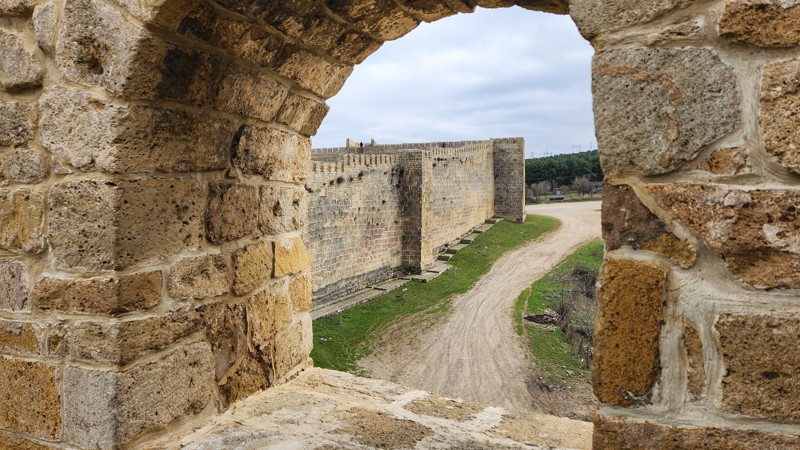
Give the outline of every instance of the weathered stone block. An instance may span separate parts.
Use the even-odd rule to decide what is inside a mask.
[[[608,419],[596,418],[594,421],[593,450],[643,449],[656,448],[666,450],[691,449],[724,450],[736,450],[763,449],[786,450],[797,448],[800,443],[800,438],[796,436],[736,429],[693,427],[679,427],[647,422],[636,422],[623,419]]]
[[[291,300],[294,313],[310,311],[312,304],[312,283],[310,274],[292,278],[289,285],[289,296]]]
[[[38,252],[42,247],[42,232],[44,209],[44,196],[37,192],[27,189],[12,190],[0,189],[0,215],[3,219],[0,223],[0,249],[16,251]]]
[[[794,46],[800,44],[800,5],[793,1],[775,0],[756,1],[748,0],[733,0],[726,3],[719,25],[719,31],[721,36],[732,40],[764,47],[771,47]]]
[[[0,0],[0,16],[16,16],[23,15],[30,10],[35,0]]]
[[[0,310],[13,311],[24,311],[30,309],[29,300],[28,279],[26,270],[24,265],[20,262],[8,259],[4,259],[0,261]]]
[[[248,323],[248,329],[251,333],[253,342],[257,345],[267,347],[274,335],[292,321],[292,316],[290,308],[290,300],[283,286],[270,286],[263,291],[252,296],[246,303]]]
[[[703,352],[703,345],[699,334],[695,327],[687,324],[684,329],[682,340],[686,357],[687,369],[687,388],[689,396],[691,400],[699,400],[705,397],[705,360]]]
[[[347,65],[340,65],[334,64],[323,58],[300,48],[287,46],[283,51],[277,70],[279,74],[296,82],[302,87],[326,99],[333,97],[343,86],[345,82],[352,72],[354,67]]]
[[[446,2],[427,0],[412,0],[403,2],[403,6],[416,18],[421,21],[432,22],[455,14],[458,12],[447,6]]]
[[[13,101],[15,102],[0,102],[0,146],[12,146],[21,145],[26,143],[33,139],[34,135],[36,120],[36,114],[35,105],[30,103]]]
[[[800,316],[783,317],[760,315],[741,315],[725,314],[720,317],[715,326],[719,334],[720,350],[726,370],[722,380],[722,409],[728,412],[785,422],[800,423],[800,381],[796,375],[800,367],[800,358],[796,350],[797,341],[800,337]]]
[[[300,187],[288,187],[280,185],[264,185],[260,189],[259,229],[267,235],[277,235],[300,230],[304,227],[308,212],[308,205],[304,189]]]
[[[53,448],[28,440],[21,436],[3,431],[0,431],[0,448],[19,450],[50,450]]]
[[[213,377],[213,359],[208,345],[205,341],[181,345],[161,359],[132,368],[122,373],[68,366],[64,372],[64,437],[67,442],[83,447],[98,447],[107,448],[123,444],[145,431],[169,424],[176,419],[195,414],[203,410],[212,398],[216,389]]]
[[[700,165],[699,169],[718,175],[723,175],[732,176],[751,172],[750,161],[749,155],[745,149],[737,147],[725,148],[717,150]]]
[[[800,230],[797,205],[800,200],[800,192],[788,190],[751,190],[719,185],[666,184],[662,185],[652,185],[648,188],[660,205],[671,212],[676,219],[704,241],[707,246],[724,260],[733,274],[743,281],[759,288],[800,287]]]
[[[338,45],[332,49],[331,56],[345,63],[353,65],[360,64],[370,55],[379,49],[382,44],[382,42],[356,31],[350,31],[342,35],[339,39]]]
[[[253,186],[229,183],[210,183],[209,188],[209,196],[206,215],[207,238],[212,243],[219,244],[251,235],[256,231],[258,225],[259,211],[259,201],[257,189]]]
[[[305,182],[310,166],[310,153],[311,147],[310,140],[297,135],[270,128],[250,126],[243,126],[237,135],[238,139],[234,141],[233,152],[234,163],[246,174],[260,175],[269,180],[295,182],[301,183]]]
[[[55,43],[57,28],[56,24],[58,11],[54,2],[46,2],[37,5],[33,11],[32,19],[35,32],[36,42],[40,49],[45,53],[49,55],[54,54],[55,48]]]
[[[274,79],[267,78],[264,74],[232,73],[222,80],[220,90],[216,97],[216,108],[223,111],[262,120],[268,122],[274,119],[281,106],[288,96],[288,88]]]
[[[53,365],[45,363],[24,361],[7,358],[0,358],[0,390],[0,428],[25,432],[37,437],[53,440],[59,437],[62,429],[61,408],[61,399],[59,394],[58,377],[58,369]]]
[[[795,131],[800,124],[800,63],[800,59],[795,59],[768,64],[763,69],[761,84],[761,105],[759,117],[759,124],[764,147],[767,152],[777,157],[783,166],[796,174],[800,174],[800,138]],[[795,9],[800,13],[800,6]]]
[[[361,2],[353,2],[342,0],[329,0],[325,2],[332,11],[352,23],[359,29],[371,34],[381,40],[386,41],[396,39],[406,34],[418,26],[419,22],[413,17],[408,15],[393,2],[386,0],[369,0]]]
[[[227,259],[222,255],[209,255],[205,256],[184,259],[172,266],[170,270],[168,289],[169,293],[172,297],[187,299],[196,299],[219,296],[228,292],[230,288],[232,277],[231,271]]]
[[[44,180],[47,174],[44,162],[39,153],[25,148],[17,148],[4,155],[0,155],[0,185],[5,185],[9,183],[26,184],[38,183]]]
[[[241,295],[249,292],[260,286],[271,277],[274,264],[274,254],[272,242],[262,242],[264,243],[253,244],[239,250],[233,254],[233,270],[234,280],[233,289],[236,294]]]
[[[313,347],[313,343],[312,322],[309,314],[305,313],[296,317],[295,322],[282,330],[275,336],[274,359],[273,363],[275,380],[278,380],[286,375],[293,369],[308,359]]]
[[[638,261],[610,259],[605,261],[598,276],[597,286],[598,314],[593,343],[594,353],[592,377],[594,392],[601,403],[622,406],[627,406],[650,403],[651,390],[661,370],[659,337],[662,317],[662,308],[665,301],[667,273],[659,267]]]
[[[272,385],[273,379],[271,364],[266,354],[262,353],[251,353],[245,358],[241,362],[221,387],[221,391],[223,395],[226,406],[236,401],[247,397]]]
[[[37,56],[25,48],[24,41],[16,35],[0,30],[0,86],[4,91],[11,92],[34,88],[41,86],[44,70]]]
[[[41,309],[72,313],[87,313],[94,314],[115,315],[144,310],[151,308],[158,304],[161,298],[162,274],[158,271],[118,277],[114,277],[87,279],[73,279],[43,278],[37,281],[33,293],[33,304]]]
[[[39,334],[37,328],[31,323],[0,319],[0,353],[16,355],[34,355],[39,353]]]
[[[647,174],[660,174],[675,170],[684,162],[694,159],[701,149],[734,130],[740,124],[740,93],[732,68],[721,61],[712,49],[685,48],[681,49],[620,49],[597,53],[594,62],[593,76],[594,108],[598,141],[601,149],[601,162],[606,173],[612,175],[625,169],[636,168]]]
[[[248,324],[246,314],[246,306],[242,303],[219,303],[204,306],[201,310],[202,322],[206,328],[206,336],[211,345],[214,362],[214,370],[215,378],[221,386],[235,380],[229,380],[231,373],[243,360],[249,352],[250,344],[248,332]]]
[[[275,277],[280,277],[285,275],[292,274],[308,269],[311,265],[311,260],[306,249],[305,245],[300,237],[295,237],[288,239],[284,239],[275,243],[275,266],[274,273]]]
[[[290,93],[279,113],[277,117],[278,122],[287,125],[305,136],[313,136],[317,131],[329,109],[328,105],[322,102],[304,97],[294,93]]]
[[[690,5],[693,0],[608,0],[600,2],[592,0],[572,0],[569,4],[569,13],[577,25],[579,30],[584,37],[590,40],[600,34],[614,31],[632,25],[648,22],[667,13]]]

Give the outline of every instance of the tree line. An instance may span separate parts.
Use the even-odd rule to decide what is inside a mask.
[[[525,180],[527,187],[545,181],[561,186],[570,186],[576,178],[584,177],[591,182],[602,182],[603,174],[600,166],[599,155],[597,150],[583,152],[570,154],[563,154],[525,160]]]

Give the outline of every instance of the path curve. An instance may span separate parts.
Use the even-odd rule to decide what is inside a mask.
[[[513,305],[520,292],[577,249],[600,234],[600,202],[590,202],[534,205],[527,206],[527,213],[553,216],[562,222],[560,228],[540,239],[507,254],[495,263],[490,271],[468,292],[454,300],[452,313],[444,323],[424,331],[408,346],[403,339],[394,339],[379,346],[373,354],[358,363],[373,376],[449,397],[479,402],[521,411],[537,410],[537,401],[530,393],[526,384],[531,372],[522,341],[515,333],[511,318]]]

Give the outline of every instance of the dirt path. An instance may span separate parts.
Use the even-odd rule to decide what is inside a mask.
[[[360,365],[375,377],[397,382],[403,385],[455,398],[479,402],[521,411],[544,411],[550,413],[543,405],[543,400],[529,391],[532,374],[531,361],[526,358],[522,340],[514,331],[511,311],[519,293],[578,248],[600,234],[600,201],[527,206],[528,213],[552,216],[562,221],[561,227],[543,238],[509,253],[495,263],[491,270],[470,291],[454,300],[454,311],[444,323],[425,330],[398,330],[393,338],[386,339],[371,356],[360,361]],[[408,336],[418,333],[409,345]]]

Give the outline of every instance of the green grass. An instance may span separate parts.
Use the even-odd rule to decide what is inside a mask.
[[[556,219],[543,216],[529,215],[524,224],[502,221],[475,239],[472,244],[458,252],[449,262],[451,269],[427,283],[412,282],[361,305],[346,310],[341,313],[314,321],[314,348],[311,354],[316,366],[355,373],[359,373],[357,361],[371,353],[374,345],[391,324],[412,317],[416,320],[432,323],[449,311],[452,297],[466,292],[489,270],[494,262],[507,252],[558,227],[559,223]]]
[[[580,360],[573,355],[573,351],[562,332],[557,329],[551,331],[537,326],[522,326],[522,316],[541,313],[547,310],[555,310],[560,296],[561,286],[560,277],[569,272],[577,265],[582,265],[596,271],[602,262],[603,254],[603,241],[599,237],[569,256],[546,275],[535,282],[518,297],[514,309],[516,330],[520,334],[526,333],[532,355],[538,366],[546,376],[552,380],[560,377],[566,369],[583,375],[588,380],[589,371]]]

